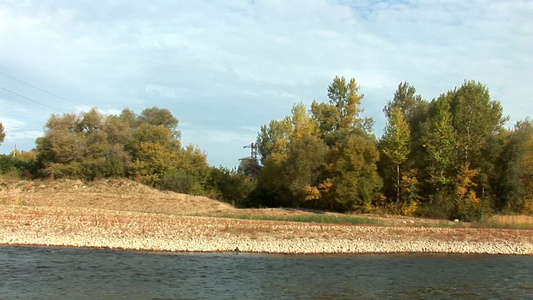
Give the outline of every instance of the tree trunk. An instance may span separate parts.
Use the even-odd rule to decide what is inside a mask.
[[[400,164],[398,164],[396,165],[397,177],[397,185],[396,198],[396,202],[399,203],[400,197]]]

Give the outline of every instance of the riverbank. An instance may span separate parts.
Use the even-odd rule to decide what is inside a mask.
[[[465,253],[533,255],[533,235],[531,230],[476,228],[437,228],[416,226],[387,226],[332,224],[320,224],[273,221],[245,220],[209,217],[183,216],[158,213],[134,212],[88,208],[77,208],[11,205],[0,205],[0,244],[13,245],[35,245],[112,248],[118,249],[160,251],[209,252],[229,252],[233,251],[248,252],[297,254],[330,253]]]

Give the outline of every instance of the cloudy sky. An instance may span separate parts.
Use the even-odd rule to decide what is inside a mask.
[[[28,151],[35,146],[35,138],[41,136],[43,126],[51,114],[76,113],[95,107],[106,114],[116,114],[126,107],[138,112],[153,106],[169,109],[179,120],[183,143],[196,145],[206,152],[210,165],[232,167],[238,164],[238,159],[250,154],[243,146],[254,141],[261,125],[289,114],[292,104],[300,102],[310,106],[312,100],[327,101],[327,87],[335,75],[356,78],[365,96],[363,102],[364,116],[376,119],[375,134],[380,137],[385,121],[382,110],[400,82],[408,81],[427,101],[462,84],[465,79],[474,79],[488,86],[493,99],[501,101],[505,114],[512,118],[508,126],[533,114],[533,1],[452,1],[379,1],[317,0],[133,1],[129,0],[95,1],[0,0],[0,121],[6,129],[7,138],[0,148],[0,153],[9,153],[15,148]]]

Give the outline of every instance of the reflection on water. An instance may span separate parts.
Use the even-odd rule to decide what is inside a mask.
[[[93,249],[0,246],[0,299],[388,299],[523,299],[533,297],[533,256],[443,255],[408,254],[396,255],[351,255],[345,256],[323,255],[278,255],[217,253],[218,254],[164,253],[120,251]]]

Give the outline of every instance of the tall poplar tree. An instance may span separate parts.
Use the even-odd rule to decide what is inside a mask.
[[[457,136],[458,146],[461,151],[462,161],[464,165],[469,164],[473,167],[477,168],[480,164],[480,156],[481,152],[487,145],[488,137],[497,133],[503,129],[503,124],[509,119],[503,116],[503,109],[501,105],[498,101],[491,100],[489,92],[486,86],[478,82],[472,81],[465,81],[461,87],[453,91],[453,95],[450,100],[450,109],[452,116],[452,122]]]
[[[408,189],[405,184],[401,184],[400,195],[404,200],[417,198],[414,191],[418,189],[419,183],[423,181],[422,173],[417,170],[422,168],[424,162],[420,159],[423,155],[423,150],[420,140],[420,126],[427,118],[428,102],[422,99],[420,95],[416,94],[416,88],[406,82],[399,83],[392,100],[388,101],[383,110],[387,119],[389,119],[393,111],[398,108],[402,112],[409,127],[410,135],[410,150],[406,160],[400,165],[400,173],[404,172],[400,177],[410,183]],[[384,193],[390,200],[396,198],[397,190],[393,187],[397,186],[396,166],[383,151],[381,147],[380,152],[379,170],[385,184]]]
[[[410,128],[402,111],[398,106],[389,113],[388,120],[382,140],[382,148],[385,155],[387,155],[396,167],[396,202],[400,202],[400,165],[406,160],[410,150]]]
[[[421,125],[421,136],[422,148],[424,149],[425,165],[424,171],[426,184],[430,193],[427,197],[432,204],[434,197],[446,202],[450,196],[457,172],[456,138],[454,129],[452,125],[452,116],[450,112],[450,105],[448,99],[453,94],[449,93],[440,95],[438,99],[432,101],[430,105],[428,121]],[[451,207],[454,203],[440,203],[445,207]]]
[[[359,114],[363,111],[360,107],[361,100],[365,96],[359,93],[359,87],[353,77],[348,83],[345,78],[336,76],[328,87],[328,93],[329,103],[320,103],[313,101],[311,108],[312,117],[317,121],[319,131],[322,136],[330,146],[339,141],[345,135],[351,133],[355,129],[364,129],[365,120],[359,118]]]

